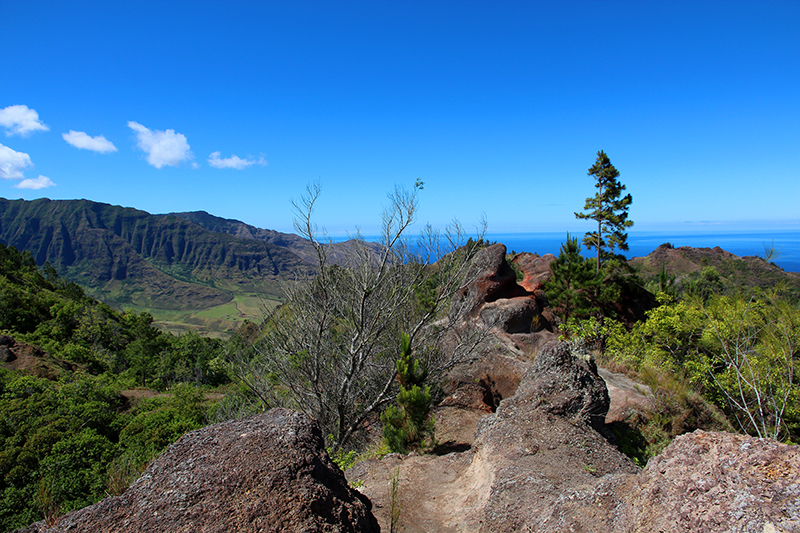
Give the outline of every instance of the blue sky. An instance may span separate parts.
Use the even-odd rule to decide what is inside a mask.
[[[713,226],[800,227],[800,2],[620,1],[550,2],[322,1],[248,2],[54,2],[5,0],[0,19],[0,196],[8,198],[84,198],[156,212],[199,210],[286,232],[292,229],[291,199],[299,197],[308,182],[320,181],[323,191],[315,218],[334,235],[358,227],[368,234],[376,229],[388,190],[422,179],[420,220],[440,226],[457,217],[468,229],[485,213],[490,232],[589,231],[588,223],[573,218],[594,189],[587,171],[602,148],[609,156],[634,199],[630,212],[636,230]]]

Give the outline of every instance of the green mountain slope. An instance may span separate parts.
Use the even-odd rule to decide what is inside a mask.
[[[294,234],[283,233],[273,230],[259,228],[234,219],[226,219],[212,215],[204,211],[172,213],[171,214],[193,222],[211,231],[230,235],[244,239],[258,240],[288,249],[309,264],[316,266],[318,262],[317,252],[309,241]],[[346,241],[326,244],[328,260],[333,263],[344,265],[356,252],[356,241],[352,239]],[[378,243],[365,243],[377,257],[382,249]]]
[[[759,288],[767,290],[781,287],[786,295],[794,299],[800,299],[800,273],[785,271],[776,265],[756,256],[739,257],[720,248],[699,248],[685,247],[675,248],[668,244],[662,244],[647,256],[634,258],[628,262],[636,268],[644,279],[657,280],[663,267],[668,275],[675,276],[675,285],[678,290],[685,290],[693,283],[717,285],[715,291]]]
[[[32,201],[0,199],[0,242],[30,252],[39,266],[49,261],[65,279],[84,285],[93,296],[113,305],[130,305],[163,309],[201,309],[216,306],[232,300],[235,294],[254,292],[269,297],[279,295],[277,284],[281,279],[310,273],[312,269],[297,255],[286,249],[273,244],[210,231],[188,220],[172,215],[152,215],[143,211],[84,200],[55,200],[41,199]]]

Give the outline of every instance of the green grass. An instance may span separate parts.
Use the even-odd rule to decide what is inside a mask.
[[[236,295],[232,301],[228,303],[203,310],[197,313],[196,316],[200,317],[216,319],[223,319],[233,321],[242,321],[246,319],[253,321],[259,318],[265,310],[268,311],[276,307],[279,302],[275,299],[264,299],[260,296],[253,294]]]
[[[125,307],[138,312],[146,311],[153,315],[155,325],[162,329],[175,334],[179,334],[190,330],[212,337],[226,337],[246,320],[257,323],[266,312],[273,309],[281,302],[276,298],[263,297],[256,294],[236,294],[231,302],[205,309],[193,310],[172,310],[153,308]]]

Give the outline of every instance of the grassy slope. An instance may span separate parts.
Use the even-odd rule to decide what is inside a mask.
[[[138,312],[147,311],[154,316],[154,324],[162,329],[177,334],[190,330],[195,331],[205,336],[224,337],[232,330],[245,321],[258,322],[265,312],[275,308],[281,302],[277,297],[269,298],[256,294],[251,293],[234,295],[231,301],[221,305],[195,310],[185,310],[181,311],[142,307],[132,308]]]

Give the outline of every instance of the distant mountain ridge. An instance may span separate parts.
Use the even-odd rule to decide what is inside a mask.
[[[316,250],[310,241],[295,234],[283,233],[273,230],[259,228],[234,219],[227,219],[215,216],[203,211],[169,213],[195,223],[210,231],[227,234],[244,239],[250,239],[268,243],[287,248],[310,265],[317,267],[319,262]],[[327,247],[327,256],[330,263],[346,264],[349,254],[354,250],[355,240],[351,239],[343,242],[329,243],[324,243]],[[382,247],[376,243],[365,243],[376,255]]]
[[[231,300],[233,292],[252,291],[271,296],[279,295],[278,282],[289,277],[310,275],[314,270],[313,265],[285,246],[254,238],[241,238],[224,231],[212,231],[184,216],[151,214],[140,210],[84,200],[0,200],[0,242],[30,252],[39,266],[49,261],[65,279],[83,284],[95,297],[116,305],[129,304],[179,309],[211,307]],[[279,232],[273,232],[275,240],[281,240]],[[285,236],[284,241],[291,242],[293,236]],[[218,219],[204,212],[205,218]]]
[[[662,244],[645,257],[636,257],[627,261],[646,278],[656,278],[663,267],[668,274],[676,276],[676,283],[684,283],[694,279],[706,268],[713,268],[724,282],[734,287],[757,287],[767,290],[780,287],[794,298],[800,298],[800,273],[785,271],[778,266],[760,257],[752,256],[741,257],[728,252],[719,247],[710,248],[674,247],[670,244]]]

